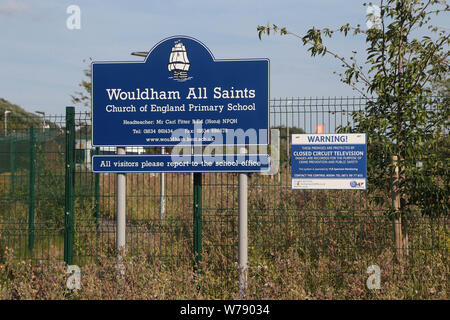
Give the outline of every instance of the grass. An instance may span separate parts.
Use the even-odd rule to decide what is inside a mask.
[[[306,252],[299,253],[298,249],[293,247],[283,252],[276,252],[269,255],[260,253],[252,252],[248,278],[247,299],[448,299],[448,266],[442,253],[433,255],[433,265],[409,262],[402,265],[392,263],[393,253],[388,249],[383,250],[376,256],[359,256],[355,259],[347,260],[340,259],[337,250],[326,250],[313,254]],[[67,278],[64,264],[53,259],[47,262],[17,261],[13,256],[12,250],[6,248],[4,262],[0,264],[0,299],[194,299],[239,299],[238,293],[237,266],[218,271],[217,267],[224,259],[220,251],[205,252],[204,259],[196,273],[189,264],[168,264],[159,259],[154,259],[145,255],[129,255],[124,259],[125,277],[119,281],[117,266],[114,259],[102,254],[98,255],[94,261],[81,267],[81,289],[70,292],[65,285]],[[381,269],[381,288],[377,290],[369,290],[366,286],[368,265],[377,263]]]
[[[193,274],[193,226],[192,179],[190,174],[166,174],[166,210],[164,219],[160,220],[160,176],[156,174],[127,174],[127,249],[125,285],[118,288],[115,265],[115,175],[101,174],[100,222],[95,219],[95,200],[93,196],[93,173],[77,172],[75,179],[75,263],[83,269],[82,289],[70,294],[65,288],[65,267],[61,261],[63,256],[64,176],[57,170],[45,170],[40,178],[42,188],[38,191],[35,206],[35,240],[33,257],[28,252],[28,212],[27,185],[17,186],[17,192],[22,192],[24,197],[9,198],[9,173],[3,173],[0,194],[0,297],[6,299],[116,299],[120,297],[128,299],[237,299],[238,180],[236,174],[203,174],[202,264],[199,272]],[[283,171],[281,175],[272,177],[253,174],[249,179],[249,299],[448,299],[448,251],[450,244],[446,218],[430,218],[414,215],[409,218],[410,255],[399,264],[394,260],[392,226],[382,207],[372,203],[366,192],[342,191],[302,191],[290,189],[289,171]],[[380,290],[368,290],[365,283],[368,277],[367,267],[374,264],[381,266],[382,284]]]

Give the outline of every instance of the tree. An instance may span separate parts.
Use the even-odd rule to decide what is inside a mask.
[[[90,108],[91,98],[91,69],[89,64],[89,67],[83,70],[83,73],[86,79],[82,79],[78,86],[82,88],[82,91],[75,92],[75,94],[71,95],[71,99],[72,103],[84,106]],[[89,58],[89,62],[91,62],[93,58]],[[87,61],[85,58],[83,61],[85,64]]]
[[[336,29],[309,29],[303,37],[275,25],[258,26],[259,39],[263,34],[278,33],[298,37],[312,56],[330,55],[339,61],[344,71],[338,73],[341,80],[368,99],[367,108],[353,114],[353,124],[338,129],[342,132],[366,132],[368,140],[368,179],[369,191],[381,194],[391,193],[391,200],[387,201],[385,196],[374,197],[388,206],[387,212],[394,221],[396,248],[408,248],[407,233],[402,231],[400,226],[405,227],[408,215],[418,207],[423,214],[431,216],[447,215],[449,206],[448,132],[449,118],[448,98],[432,97],[433,83],[445,81],[449,70],[448,57],[449,34],[443,29],[432,25],[431,17],[450,10],[445,0],[379,0],[379,17],[369,13],[369,19],[377,21],[370,30],[346,24]],[[357,52],[353,51],[351,56],[347,57],[338,54],[328,48],[324,43],[325,38],[331,38],[336,34],[363,36],[367,44],[365,64],[361,65],[356,58]]]

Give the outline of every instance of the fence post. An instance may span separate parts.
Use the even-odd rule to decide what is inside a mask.
[[[165,174],[166,173],[162,172],[160,174],[160,218],[159,216],[160,223],[162,223],[165,217],[166,206],[165,187]],[[161,153],[164,155],[165,153],[165,147],[162,147]]]
[[[95,172],[94,177],[94,194],[95,214],[94,212],[95,218],[96,228],[98,229],[99,228],[100,210],[100,174]],[[95,151],[95,155],[99,155],[100,148],[96,146]]]
[[[14,197],[15,187],[15,173],[16,169],[15,158],[15,145],[14,140],[12,135],[10,138],[10,185],[10,196],[11,198]]]
[[[30,253],[31,257],[33,256],[34,240],[34,216],[35,196],[35,192],[34,194],[35,188],[34,186],[35,182],[35,165],[36,167],[35,158],[35,146],[36,142],[34,128],[30,126],[29,147],[29,157],[30,161],[29,166],[29,205],[28,228],[28,246]]]
[[[64,245],[64,261],[69,265],[73,264],[74,234],[74,171],[75,133],[75,116],[74,107],[66,107],[66,122],[65,133],[66,137],[65,172],[65,216]]]
[[[196,268],[198,263],[201,261],[202,241],[202,173],[195,172],[194,175],[194,211],[193,232],[194,260],[194,268]]]

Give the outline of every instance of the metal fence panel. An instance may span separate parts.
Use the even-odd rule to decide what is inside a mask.
[[[351,113],[363,109],[367,101],[362,98],[340,98],[284,98],[271,100],[270,109],[271,127],[280,130],[280,171],[273,175],[250,174],[248,203],[249,217],[249,251],[250,263],[259,257],[272,257],[275,253],[294,249],[302,256],[309,259],[326,255],[341,258],[340,271],[345,272],[346,262],[358,256],[373,262],[384,250],[393,248],[392,222],[383,213],[385,209],[372,203],[367,191],[337,190],[292,190],[290,174],[290,135],[294,133],[314,133],[316,125],[323,124],[327,133],[335,133],[338,126],[352,123]],[[127,246],[129,254],[143,254],[150,259],[157,258],[172,264],[192,264],[194,253],[201,242],[202,256],[206,263],[209,256],[221,257],[221,263],[216,265],[218,272],[234,270],[237,261],[238,217],[238,175],[233,173],[204,173],[201,182],[202,208],[201,239],[194,235],[194,195],[194,179],[191,173],[165,173],[163,182],[160,173],[128,173],[127,178]],[[13,247],[19,259],[29,258],[43,260],[55,257],[60,260],[64,259],[65,173],[65,146],[64,131],[66,122],[64,117],[45,117],[49,127],[41,127],[35,123],[36,147],[34,151],[30,142],[30,130],[27,121],[9,116],[8,120],[11,130],[8,135],[0,138],[0,247]],[[116,185],[115,174],[91,172],[91,158],[93,154],[112,153],[114,149],[91,147],[91,121],[89,113],[76,113],[75,118],[75,132],[74,215],[73,264],[85,264],[101,254],[114,256],[115,244],[115,195]],[[410,217],[408,225],[411,256],[426,262],[433,252],[447,254],[449,245],[448,217],[428,218],[417,213]],[[36,160],[34,190],[30,185],[30,151]],[[33,222],[33,252],[29,250],[30,222]],[[141,148],[127,149],[127,153],[143,153]],[[30,204],[34,205],[34,221],[30,220]],[[159,148],[145,148],[146,153],[160,152]]]

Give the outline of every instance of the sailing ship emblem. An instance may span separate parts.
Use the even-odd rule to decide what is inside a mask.
[[[170,54],[168,66],[168,70],[173,73],[173,79],[179,81],[183,81],[191,79],[193,77],[188,77],[188,73],[190,66],[190,64],[184,44],[180,40],[176,40]]]

